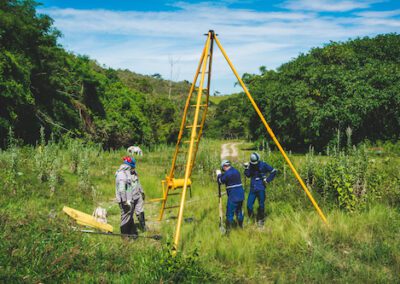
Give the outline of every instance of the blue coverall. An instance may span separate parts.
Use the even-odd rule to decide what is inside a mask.
[[[259,204],[257,215],[257,221],[264,221],[265,199],[265,185],[263,181],[265,179],[267,183],[271,182],[275,177],[276,173],[276,169],[264,162],[261,161],[257,164],[250,164],[249,168],[245,169],[244,173],[246,176],[251,178],[250,189],[247,202],[247,208],[249,217],[253,217],[253,206],[256,198]],[[268,172],[270,176],[266,177],[266,175]]]
[[[236,215],[237,221],[241,227],[243,222],[244,217],[242,211],[242,206],[244,198],[244,191],[241,180],[240,174],[238,170],[232,167],[230,167],[226,172],[222,174],[217,176],[219,184],[225,184],[228,197],[226,215],[228,226],[232,225],[234,221],[234,215]]]

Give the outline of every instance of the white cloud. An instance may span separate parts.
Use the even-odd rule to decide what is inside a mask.
[[[400,16],[400,9],[396,9],[398,10],[384,11],[366,11],[355,13],[358,16],[369,18],[386,18],[391,17]]]
[[[281,5],[285,8],[292,10],[320,11],[323,12],[342,12],[351,11],[357,9],[364,9],[370,7],[371,4],[378,2],[383,2],[383,0],[289,0]]]
[[[65,35],[60,41],[66,48],[80,54],[86,54],[103,64],[115,68],[127,68],[139,73],[149,74],[160,73],[165,78],[169,78],[170,69],[169,58],[179,59],[175,67],[173,79],[178,80],[192,80],[205,39],[203,34],[213,28],[219,35],[220,40],[240,74],[246,72],[253,73],[258,72],[259,66],[264,65],[268,68],[274,68],[314,46],[319,46],[332,40],[345,40],[352,37],[371,35],[388,32],[395,32],[399,30],[398,10],[383,12],[366,11],[354,13],[352,17],[340,17],[324,16],[316,12],[304,11],[263,12],[246,9],[231,9],[222,4],[207,3],[196,4],[174,3],[177,10],[158,12],[62,9],[54,8],[43,9],[39,11],[48,14],[55,19],[55,25]],[[233,85],[236,80],[220,54],[216,52],[213,68],[213,88],[224,93],[234,91]],[[346,1],[353,3],[362,1]]]

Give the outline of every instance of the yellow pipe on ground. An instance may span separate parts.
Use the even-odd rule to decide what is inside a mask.
[[[307,188],[302,179],[299,175],[288,157],[280,144],[272,130],[266,121],[263,115],[252,97],[247,88],[238,74],[233,65],[222,46],[215,34],[214,38],[223,55],[228,63],[243,89],[250,101],[253,107],[259,116],[265,127],[278,148],[297,179],[318,213],[322,220],[327,224],[327,219]]]
[[[75,220],[78,224],[95,228],[105,232],[113,232],[113,228],[110,224],[106,224],[98,222],[94,217],[90,215],[72,208],[65,206],[64,206],[62,210],[68,215]]]

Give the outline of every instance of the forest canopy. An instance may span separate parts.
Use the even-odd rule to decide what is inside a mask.
[[[189,89],[189,81],[175,83],[171,85],[158,74],[151,76],[140,75],[127,70],[115,70],[103,67],[86,56],[76,55],[65,50],[58,42],[61,33],[54,28],[52,18],[36,12],[37,3],[33,1],[6,0],[0,2],[0,146],[5,147],[8,130],[13,129],[17,138],[26,143],[35,144],[39,137],[39,129],[43,126],[48,137],[52,133],[55,138],[65,135],[84,138],[100,143],[105,147],[117,147],[135,144],[173,143],[176,139],[186,94]],[[400,131],[400,36],[396,34],[386,34],[373,37],[358,38],[344,42],[332,42],[320,48],[314,48],[274,70],[260,67],[261,74],[244,74],[243,78],[272,128],[285,147],[295,150],[304,150],[311,144],[320,150],[335,139],[338,129],[342,134],[351,127],[354,144],[367,139],[373,142],[380,140],[398,140]],[[249,138],[254,140],[263,139],[267,134],[244,94],[235,94],[210,107],[205,136],[219,138]],[[169,98],[168,91],[172,86],[174,94]]]
[[[398,141],[400,130],[400,34],[386,34],[373,37],[359,38],[345,42],[332,42],[321,48],[314,48],[306,54],[301,54],[296,58],[274,70],[268,70],[264,67],[260,67],[261,74],[244,74],[243,79],[272,128],[286,147],[296,150],[305,150],[310,144],[320,150],[337,138],[338,130],[345,141],[345,131],[351,129],[353,142],[357,143],[367,139],[373,142],[380,140]],[[267,136],[266,132],[258,117],[242,94],[221,103],[217,110],[214,127],[226,127],[221,134],[227,137],[232,133],[239,137],[250,135],[254,141]]]
[[[157,85],[157,93],[145,94],[142,90],[145,85],[156,80],[149,76],[142,76],[131,73],[130,76],[134,78],[136,89],[123,82],[126,78],[126,72],[103,68],[86,56],[77,56],[65,50],[56,42],[61,33],[53,27],[53,20],[48,16],[36,13],[37,4],[33,1],[8,0],[0,2],[0,128],[1,146],[5,146],[7,134],[10,127],[14,130],[16,137],[27,143],[35,144],[38,139],[40,127],[44,127],[48,136],[51,132],[56,138],[66,134],[78,137],[83,137],[101,143],[106,147],[117,147],[133,143],[145,144],[171,142],[179,124],[177,124],[178,106],[174,101],[180,99],[177,95],[171,100],[165,99],[163,86],[168,85],[165,80]],[[179,92],[187,83],[174,83],[174,87],[179,86]],[[158,125],[163,125],[163,129],[159,129]]]

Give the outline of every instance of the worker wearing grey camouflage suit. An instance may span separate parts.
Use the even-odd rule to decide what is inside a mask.
[[[134,194],[132,184],[132,172],[135,167],[135,160],[129,157],[124,157],[123,160],[124,161],[117,171],[115,175],[116,179],[116,199],[120,207],[121,211],[121,222],[120,226],[121,234],[125,234],[132,235],[133,237],[137,236],[137,230],[135,226],[133,217],[134,209],[134,202],[132,202]]]
[[[132,182],[132,205],[134,209],[134,212],[139,220],[140,228],[142,231],[146,231],[145,217],[144,210],[144,202],[145,196],[144,191],[140,183],[137,172],[136,172],[134,168],[132,172],[131,170]]]

